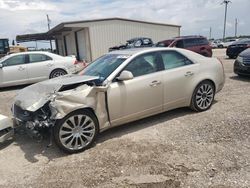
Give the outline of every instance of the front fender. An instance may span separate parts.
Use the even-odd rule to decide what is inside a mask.
[[[84,85],[75,89],[62,92],[58,92],[57,96],[50,102],[50,107],[52,114],[51,119],[55,119],[56,120],[64,118],[66,115],[76,110],[87,108],[91,108],[94,112],[99,122],[100,127],[100,131],[110,125],[108,118],[107,108],[105,98],[105,88],[94,87],[86,85]]]

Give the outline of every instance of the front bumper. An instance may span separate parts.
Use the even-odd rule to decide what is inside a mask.
[[[12,137],[13,137],[14,133],[14,123],[12,119],[2,115],[0,115],[0,143],[1,143],[7,140]]]
[[[234,73],[237,74],[250,76],[250,66],[246,66],[242,64],[242,63],[237,60],[235,60],[234,65]]]

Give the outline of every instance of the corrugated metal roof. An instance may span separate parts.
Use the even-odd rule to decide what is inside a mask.
[[[63,22],[53,28],[49,31],[48,30],[48,34],[51,34],[57,31],[59,31],[63,29],[65,25],[70,24],[86,23],[91,22],[95,22],[110,21],[114,20],[125,21],[141,23],[154,25],[167,26],[178,27],[180,28],[181,26],[179,25],[169,24],[153,22],[138,20],[129,19],[114,17],[116,18],[109,18],[99,19],[85,20],[75,21],[67,22]]]

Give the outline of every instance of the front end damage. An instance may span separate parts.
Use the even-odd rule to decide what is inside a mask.
[[[1,143],[11,138],[12,136],[13,138],[14,132],[13,122],[12,119],[9,118],[5,116],[1,115],[0,116],[0,143]]]
[[[34,138],[41,139],[44,130],[50,130],[55,125],[56,121],[63,118],[68,114],[76,110],[87,108],[92,110],[95,114],[99,122],[100,130],[107,128],[110,125],[107,111],[106,100],[105,101],[107,87],[98,85],[98,77],[72,75],[64,76],[60,78],[46,81],[35,84],[21,90],[18,94],[12,107],[13,116],[18,126],[26,129],[29,134]]]

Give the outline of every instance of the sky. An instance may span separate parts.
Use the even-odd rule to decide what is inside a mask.
[[[222,38],[225,6],[221,4],[223,0],[0,0],[0,38],[9,38],[11,43],[12,39],[15,39],[16,35],[25,34],[45,32],[48,30],[46,14],[48,14],[51,20],[51,27],[54,27],[62,22],[115,17],[134,19],[147,21],[181,25],[181,35],[201,35],[209,37],[210,26],[212,30],[211,36],[214,38]],[[229,3],[228,7],[226,36],[234,36],[235,28],[235,19],[238,18],[238,35],[250,35],[250,10],[250,0],[231,0],[232,3]],[[34,45],[34,43],[28,43],[28,45]]]

